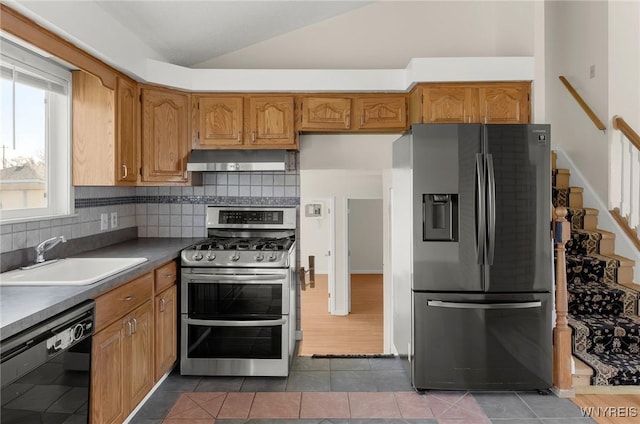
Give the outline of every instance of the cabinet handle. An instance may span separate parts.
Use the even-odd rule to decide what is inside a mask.
[[[127,323],[128,328],[127,335],[127,336],[131,336],[133,333],[133,325],[131,320],[130,319]]]
[[[350,115],[347,115],[346,119],[345,128],[348,129],[350,128]]]
[[[252,134],[252,143],[255,143],[256,141],[256,131],[253,131]]]
[[[165,274],[164,277],[167,278],[171,278],[175,277],[175,274],[171,273],[172,274]]]
[[[122,166],[123,170],[123,177],[121,178],[127,178],[128,176],[128,169],[126,165],[127,164],[123,164]]]
[[[238,143],[242,142],[241,141],[241,136],[242,132],[240,131],[238,131],[237,138]]]
[[[122,300],[126,301],[130,301],[134,299],[134,296],[133,295],[129,295],[127,296]]]
[[[364,124],[364,115],[361,115],[360,120],[360,125],[363,126]]]
[[[133,323],[133,332],[134,334],[137,333],[137,319],[134,318],[132,319]]]
[[[164,298],[161,298],[160,301],[160,312],[165,312],[166,302]]]

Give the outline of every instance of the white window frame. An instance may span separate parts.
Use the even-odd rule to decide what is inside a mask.
[[[49,76],[58,82],[66,85],[66,97],[46,95],[45,134],[46,183],[47,207],[43,208],[30,208],[7,210],[0,211],[0,223],[6,223],[30,221],[69,216],[74,213],[74,197],[71,182],[71,121],[72,117],[71,108],[72,101],[71,84],[71,73],[68,67],[61,65],[61,61],[48,54],[17,39],[4,33],[0,33],[2,44],[0,50],[2,66],[10,66],[45,77]]]

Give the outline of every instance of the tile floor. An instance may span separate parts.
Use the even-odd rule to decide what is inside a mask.
[[[306,357],[296,357],[288,378],[247,377],[208,377],[180,376],[177,369],[166,379],[130,422],[130,424],[330,424],[404,424],[574,424],[593,423],[592,419],[583,417],[578,407],[569,400],[550,395],[541,395],[536,392],[458,392],[430,391],[422,395],[413,391],[402,361],[394,358],[358,359],[318,359]]]

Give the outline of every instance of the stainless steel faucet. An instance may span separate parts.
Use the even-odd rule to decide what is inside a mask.
[[[53,237],[44,241],[37,245],[35,249],[36,253],[36,258],[35,263],[41,263],[45,261],[44,257],[44,253],[49,250],[56,246],[57,244],[66,242],[66,238],[63,235],[59,236]]]

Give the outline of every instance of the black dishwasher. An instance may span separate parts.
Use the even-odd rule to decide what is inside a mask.
[[[95,302],[87,301],[0,342],[0,376],[2,385],[0,420],[1,424],[34,423],[88,423],[91,358],[91,342],[94,331],[94,316]]]

